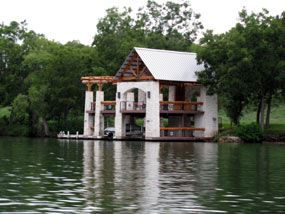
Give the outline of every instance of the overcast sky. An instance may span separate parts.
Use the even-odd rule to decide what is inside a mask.
[[[44,34],[48,39],[60,42],[64,44],[69,41],[78,40],[82,43],[87,45],[91,45],[94,36],[96,32],[96,25],[99,19],[105,16],[105,10],[113,6],[123,8],[124,6],[133,8],[135,12],[139,7],[144,6],[148,0],[0,0],[0,23],[8,24],[12,21],[21,21],[26,20],[28,24],[28,29],[33,30],[38,33]],[[238,17],[238,12],[245,6],[248,11],[260,12],[262,8],[268,9],[271,15],[280,15],[285,9],[285,0],[189,0],[194,11],[201,14],[201,21],[206,29],[212,29],[216,33],[224,33],[236,24]],[[167,1],[165,0],[155,0],[160,3]],[[176,2],[180,0],[173,0]]]

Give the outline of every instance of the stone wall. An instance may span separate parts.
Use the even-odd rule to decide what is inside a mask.
[[[133,89],[137,88],[142,91],[146,94],[146,105],[145,128],[145,138],[160,137],[160,106],[159,99],[160,101],[159,88],[159,82],[155,81],[141,81],[139,82],[121,82],[117,83],[116,109],[115,126],[115,137],[118,138],[124,136],[123,129],[124,124],[122,114],[120,111],[120,105],[121,101],[127,101],[127,93],[132,91]],[[118,93],[120,93],[120,99],[118,94]],[[138,92],[141,94],[143,92]]]

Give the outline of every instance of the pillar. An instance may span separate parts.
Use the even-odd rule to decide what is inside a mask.
[[[85,94],[85,100],[84,117],[84,131],[83,135],[91,135],[93,134],[93,130],[90,129],[91,126],[93,126],[94,116],[86,112],[91,110],[91,104],[93,101],[93,91],[86,91]]]
[[[160,118],[160,127],[164,127],[164,119],[161,115]],[[158,100],[163,101],[163,95],[161,92],[159,96],[160,96],[160,99]],[[164,130],[160,131],[160,137],[163,137],[164,135],[164,131],[162,131]]]
[[[100,103],[103,101],[104,101],[104,92],[102,91],[96,91],[96,109],[95,114],[94,131],[94,136],[103,136],[104,134],[104,117],[101,113],[101,109],[102,111],[104,107],[105,106]]]
[[[200,96],[199,96],[197,101],[199,102],[203,102],[203,104],[200,108],[199,110],[204,112],[204,114],[199,114],[195,115],[194,120],[195,128],[205,128],[205,131],[194,131],[194,136],[197,137],[212,137],[216,135],[218,131],[218,101],[217,96],[216,94],[211,96],[210,96],[206,94],[207,90],[205,87],[201,87],[200,92]]]
[[[169,116],[168,119],[168,126],[171,127],[180,127],[182,126],[181,121],[181,117],[176,115],[172,116]],[[169,86],[169,101],[175,101],[176,95],[175,97],[176,91],[176,86]],[[177,131],[172,131],[174,133],[170,136],[180,137],[182,132],[181,130]],[[171,131],[170,130],[168,134],[169,136]],[[172,109],[174,109],[174,107],[172,104]]]
[[[171,101],[175,101],[175,86],[169,86],[169,99],[167,100]]]
[[[147,93],[146,98],[146,127],[145,138],[159,137],[160,135],[160,104],[159,100],[160,100],[159,86],[159,82],[149,81],[148,84],[148,88],[146,89]]]
[[[115,109],[116,113],[115,116],[115,138],[120,139],[123,135],[122,124],[123,116],[121,112],[121,103],[123,100],[123,95],[120,91],[117,91],[116,95],[116,105]],[[118,90],[119,86],[122,83],[118,83],[117,86],[117,90]]]

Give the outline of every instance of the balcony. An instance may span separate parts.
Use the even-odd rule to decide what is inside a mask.
[[[193,137],[193,131],[205,131],[205,129],[203,128],[185,127],[160,127],[161,134],[161,137]]]
[[[203,102],[195,102],[177,101],[160,101],[160,113],[163,114],[203,114],[203,111],[199,110],[202,108],[199,106],[203,105]]]
[[[114,115],[115,113],[115,111],[116,101],[102,101],[101,104],[103,105],[103,109],[101,111],[102,114],[107,115]]]
[[[145,114],[146,110],[146,104],[143,102],[121,101],[120,105],[120,109],[121,113],[140,114]]]

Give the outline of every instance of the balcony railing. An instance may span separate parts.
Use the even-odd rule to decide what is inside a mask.
[[[205,131],[205,129],[203,128],[185,127],[160,127],[160,133],[161,137],[193,137],[193,131]]]
[[[200,109],[200,105],[203,105],[203,102],[195,102],[177,101],[160,101],[160,110],[171,111],[199,111]]]
[[[133,102],[125,101],[121,101],[120,106],[120,110],[133,110],[131,111],[135,110],[139,111],[140,110],[145,110],[146,108],[146,104],[143,102]]]
[[[115,110],[116,102],[117,101],[102,101],[101,104],[105,106],[104,107],[102,110],[107,111],[114,111]]]

